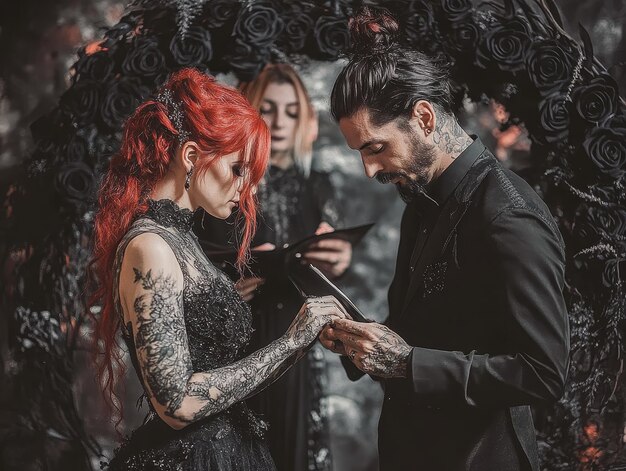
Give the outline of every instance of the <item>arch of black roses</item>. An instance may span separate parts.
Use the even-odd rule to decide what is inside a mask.
[[[445,55],[452,65],[455,100],[459,106],[466,97],[476,102],[491,98],[503,103],[510,114],[509,124],[523,124],[531,137],[535,176],[531,183],[540,191],[558,221],[567,244],[567,293],[572,339],[569,386],[561,402],[538,416],[543,462],[548,469],[571,469],[588,437],[581,431],[593,420],[601,426],[602,466],[616,460],[623,447],[618,428],[624,421],[622,376],[624,352],[624,274],[626,270],[626,112],[615,82],[593,56],[593,46],[582,28],[580,44],[564,31],[556,7],[548,0],[506,0],[500,4],[467,0],[398,0],[371,2],[389,8],[400,20],[404,42],[427,53]],[[123,121],[175,69],[192,66],[211,73],[232,72],[241,80],[251,80],[268,61],[338,60],[349,45],[347,18],[362,1],[246,1],[218,0],[190,2],[139,0],[117,25],[104,32],[103,40],[82,48],[73,67],[73,84],[61,97],[57,107],[31,125],[36,147],[27,161],[25,179],[12,188],[5,201],[6,222],[10,227],[12,255],[20,254],[15,265],[11,318],[16,359],[42,374],[44,387],[27,387],[36,412],[49,407],[64,408],[65,418],[24,411],[38,428],[52,427],[97,452],[97,446],[84,433],[70,393],[72,361],[84,320],[84,287],[96,187],[111,155],[118,149]]]

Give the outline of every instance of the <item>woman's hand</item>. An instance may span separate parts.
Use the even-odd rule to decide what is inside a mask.
[[[321,270],[328,276],[332,278],[336,278],[342,275],[351,263],[352,247],[350,243],[341,239],[326,239],[310,245],[308,251],[303,254],[304,259],[317,267]],[[321,222],[315,234],[318,235],[334,231],[333,227],[325,222]]]
[[[316,340],[320,332],[325,326],[338,319],[350,319],[349,315],[333,295],[324,297],[311,297],[306,300],[287,331],[286,335],[300,348],[306,348]]]

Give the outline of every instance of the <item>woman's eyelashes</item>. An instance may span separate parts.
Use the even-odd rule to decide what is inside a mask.
[[[245,172],[242,165],[240,164],[234,164],[232,167],[232,171],[235,176],[239,177],[243,177],[245,174]]]

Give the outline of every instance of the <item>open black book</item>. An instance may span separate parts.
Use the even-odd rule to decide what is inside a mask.
[[[365,235],[374,224],[373,223],[345,229],[341,229],[318,235],[314,235],[287,246],[268,251],[252,251],[249,274],[265,278],[280,276],[287,276],[304,297],[334,295],[354,320],[364,322],[368,321],[350,299],[319,270],[302,259],[302,255],[313,244],[324,239],[338,239],[345,240],[351,243],[353,247],[360,242]],[[239,275],[235,267],[237,253],[234,249],[217,245],[203,241],[199,241],[209,259],[235,280]]]
[[[338,230],[318,235],[313,235],[286,246],[267,251],[252,250],[249,271],[251,275],[267,278],[278,276],[289,276],[288,269],[291,262],[299,259],[302,253],[306,252],[311,245],[325,239],[341,239],[350,242],[353,247],[360,241],[374,224],[374,223]],[[233,278],[239,276],[235,267],[237,251],[231,247],[227,247],[200,240],[201,245],[208,258]]]

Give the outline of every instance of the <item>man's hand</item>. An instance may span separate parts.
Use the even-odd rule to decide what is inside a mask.
[[[407,377],[408,359],[411,348],[401,337],[386,326],[376,323],[360,323],[345,319],[338,319],[324,329],[320,336],[320,340],[324,347],[336,353],[347,355],[360,370],[371,375],[385,378],[402,377]]]
[[[309,246],[307,252],[303,253],[304,259],[317,267],[332,278],[336,278],[342,275],[351,263],[352,247],[350,243],[344,240],[338,239],[325,239]],[[322,222],[316,231],[316,235],[322,234],[335,231],[327,222]]]

